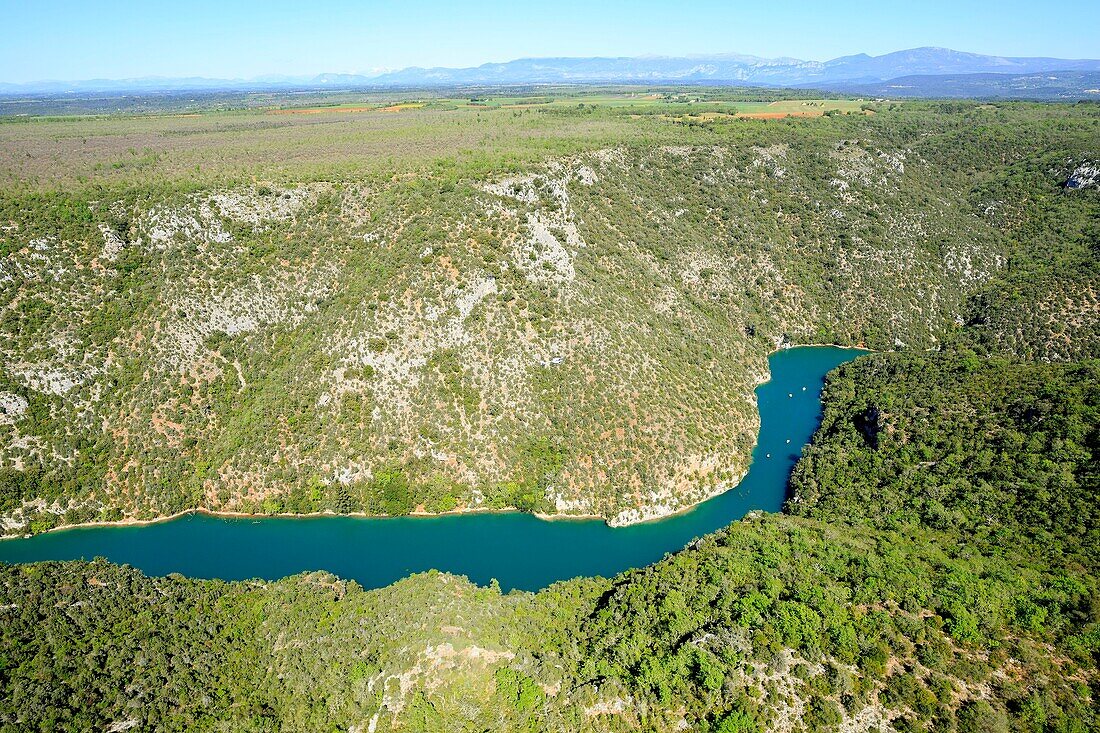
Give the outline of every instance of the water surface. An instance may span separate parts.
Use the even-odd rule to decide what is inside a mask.
[[[81,527],[15,540],[0,541],[0,562],[22,562],[105,557],[116,563],[128,563],[153,576],[177,572],[188,576],[232,580],[255,578],[273,579],[308,570],[324,569],[369,588],[385,586],[412,573],[434,569],[465,575],[481,585],[496,577],[503,589],[537,590],[557,581],[583,575],[608,575],[657,561],[696,538],[725,526],[753,510],[779,511],[785,501],[790,471],[820,421],[820,393],[826,373],[866,352],[832,347],[803,347],[774,353],[770,358],[771,380],[757,389],[762,425],[749,472],[739,486],[675,517],[624,528],[611,528],[599,520],[544,521],[522,513],[453,515],[427,518],[365,518],[330,516],[303,518],[221,518],[197,514],[150,525]]]

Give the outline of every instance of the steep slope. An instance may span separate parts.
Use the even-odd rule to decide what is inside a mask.
[[[985,546],[1000,546],[1008,537],[1017,542],[1023,537],[1047,553],[1060,546],[1079,561],[1095,564],[1100,528],[1096,458],[1100,425],[1100,364],[1094,361],[1054,365],[949,353],[930,356],[875,355],[831,374],[823,398],[827,405],[822,425],[792,476],[790,512],[827,521],[841,521],[885,527],[914,524],[960,533]]]
[[[723,118],[691,125],[652,109],[434,110],[351,112],[317,123],[310,115],[271,127],[265,113],[199,118],[108,119],[94,123],[107,132],[87,152],[67,120],[11,125],[0,132],[30,154],[6,159],[10,176],[24,178],[0,198],[0,287],[5,305],[0,320],[0,504],[7,532],[37,531],[64,522],[160,516],[192,508],[270,513],[327,511],[396,514],[512,506],[536,512],[598,515],[618,524],[669,514],[735,484],[746,468],[758,423],[752,390],[766,375],[766,353],[787,343],[834,342],[880,349],[930,348],[962,338],[974,348],[1064,359],[1097,354],[1094,255],[1099,199],[1093,184],[1065,185],[1095,157],[1095,111],[1088,107],[992,107],[955,104],[883,108],[873,115],[771,123]],[[326,156],[373,155],[395,138],[433,142],[399,149],[382,169],[332,168]],[[318,152],[324,165],[282,162],[286,144]],[[497,157],[491,160],[461,152],[485,128]],[[149,134],[163,147],[141,153],[124,145]],[[72,154],[76,173],[35,161]],[[570,136],[569,152],[545,153],[561,136]],[[196,155],[211,161],[212,173],[194,174]],[[81,188],[81,176],[103,176],[107,185]],[[56,175],[61,190],[31,180]],[[259,159],[245,175],[231,167]]]
[[[962,317],[966,299],[1006,261],[1003,245],[979,215],[952,206],[965,194],[914,151],[868,138],[812,139],[793,128],[769,144],[614,147],[551,160],[511,175],[453,181],[420,174],[398,181],[321,181],[287,186],[259,185],[164,195],[138,192],[90,203],[69,195],[10,197],[5,204],[3,383],[8,405],[3,453],[7,526],[19,531],[34,511],[88,518],[108,513],[147,517],[195,507],[250,511],[363,511],[388,514],[511,505],[542,512],[597,514],[619,524],[667,514],[733,485],[744,472],[757,428],[753,389],[766,375],[766,353],[784,343],[835,341],[879,347],[935,345]]]
[[[15,730],[287,730],[409,731],[546,730],[621,731],[979,731],[1040,730],[1080,732],[1096,729],[1100,598],[1095,531],[1098,364],[1044,365],[947,352],[930,356],[876,355],[845,365],[828,380],[825,422],[796,472],[796,515],[753,516],[698,541],[660,563],[611,578],[568,580],[536,594],[501,592],[433,571],[371,592],[322,572],[271,583],[152,578],[102,561],[0,567],[0,724]]]
[[[1044,729],[1082,732],[1095,728],[1096,572],[1002,546],[985,555],[952,532],[860,529],[779,515],[741,521],[654,566],[607,579],[569,581],[533,595],[474,586],[463,579],[431,572],[370,592],[321,572],[270,583],[224,583],[181,578],[152,578],[103,562],[0,566],[1,723],[13,729],[74,730],[147,727],[169,730],[367,730],[454,731],[501,730],[666,731],[987,730]]]

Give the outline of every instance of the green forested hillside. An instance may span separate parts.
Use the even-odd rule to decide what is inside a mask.
[[[510,506],[548,513],[597,514],[619,524],[667,514],[732,485],[744,473],[758,423],[752,393],[776,344],[825,342],[920,350],[965,337],[979,350],[1065,360],[1096,353],[1093,273],[1097,192],[1062,188],[1076,164],[1095,158],[1100,120],[1094,105],[867,104],[863,113],[788,120],[687,117],[675,102],[592,97],[593,103],[477,106],[449,103],[323,110],[265,110],[185,116],[32,119],[0,122],[0,293],[6,306],[0,316],[0,512],[7,532],[37,531],[61,523],[160,516],[191,508],[269,513],[326,511],[394,514]]]
[[[972,202],[985,201],[987,218],[1010,241],[1012,253],[1001,275],[986,289],[973,297],[968,312],[968,336],[979,349],[1043,360],[1060,360],[1096,357],[1100,306],[1098,302],[1097,254],[1100,250],[1100,215],[1095,194],[1046,185],[1052,180],[1065,181],[1088,162],[1099,157],[1095,140],[1082,154],[1042,152],[1000,170],[970,193]]]
[[[988,548],[1027,538],[1037,552],[1067,549],[1080,561],[1096,562],[1100,536],[1100,485],[1097,472],[1100,431],[1100,364],[1094,361],[1055,365],[947,352],[931,356],[876,355],[837,370],[826,383],[824,422],[793,474],[791,512],[828,521],[864,523],[879,527],[915,525],[956,532]]]
[[[151,579],[105,562],[4,567],[0,722],[12,730],[84,730],[132,721],[162,730],[371,730],[496,730],[833,730],[837,729],[1090,731],[1097,725],[1094,703],[1097,653],[1096,573],[1003,548],[988,555],[951,532],[863,529],[780,515],[741,521],[659,564],[611,579],[567,581],[537,594],[501,593],[444,574],[419,575],[373,592],[322,573],[272,583],[224,583],[173,578]]]

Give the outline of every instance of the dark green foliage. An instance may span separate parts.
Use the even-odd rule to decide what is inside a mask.
[[[0,725],[11,730],[100,730],[132,713],[147,727],[183,731],[209,727],[211,721],[224,717],[236,706],[262,717],[262,708],[247,689],[258,681],[248,667],[234,665],[227,645],[246,643],[225,603],[232,586],[221,583],[189,583],[154,581],[129,570],[101,562],[89,565],[47,564],[5,569],[0,585],[4,602],[2,635],[0,642],[0,677],[5,691],[0,696]],[[139,709],[132,708],[127,701],[146,699]]]
[[[712,729],[716,733],[758,733],[761,729],[754,717],[745,711],[742,706],[738,706],[733,709],[720,715]]]
[[[960,710],[957,717],[959,733],[1006,733],[1010,730],[1007,717],[1004,711],[996,708],[985,701],[981,700],[965,704]]]
[[[842,367],[827,380],[823,423],[793,475],[791,512],[833,521],[866,522],[882,528],[915,524],[946,531],[990,548],[1026,541],[1047,554],[1064,551],[1095,566],[1100,538],[1097,465],[1100,434],[1100,363],[1092,361],[1068,365],[1040,364],[946,353],[937,355],[875,355]],[[1042,605],[1072,603],[1081,596],[1069,579],[1052,584]],[[1039,609],[1020,610],[1040,626]]]
[[[372,492],[381,496],[381,507],[383,512],[388,515],[393,516],[408,514],[414,507],[413,499],[407,478],[403,472],[396,470],[389,470],[380,473],[374,480],[371,487]]]
[[[503,700],[512,703],[517,711],[523,712],[533,710],[543,702],[545,696],[532,679],[513,669],[507,668],[501,668],[495,675],[497,690]]]
[[[366,686],[424,664],[423,656],[447,645],[506,650],[514,656],[486,665],[446,652],[440,659],[458,659],[456,676],[415,684],[399,717],[410,730],[427,730],[476,708],[480,725],[513,730],[578,729],[567,721],[593,699],[578,696],[593,685],[653,711],[684,709],[706,730],[767,730],[771,708],[746,695],[743,676],[755,664],[796,682],[805,706],[802,722],[808,730],[826,729],[879,685],[878,701],[917,728],[932,720],[951,720],[962,684],[988,683],[1009,656],[1029,671],[1030,686],[994,688],[994,719],[1059,721],[1055,730],[1075,730],[1069,721],[1094,722],[1087,690],[1072,681],[1092,663],[1054,659],[1009,612],[1016,599],[1030,597],[1052,581],[1042,562],[1006,549],[999,557],[982,557],[954,547],[943,533],[858,530],[790,517],[775,516],[736,524],[649,568],[628,572],[611,581],[570,580],[535,595],[480,588],[433,572],[373,592],[320,573],[264,584],[150,578],[103,562],[0,567],[0,605],[6,618],[0,632],[0,690],[9,706],[0,708],[0,721],[33,720],[44,709],[52,710],[59,730],[82,730],[129,716],[166,729],[203,729],[220,720],[239,730],[312,730],[322,721],[364,722],[380,709],[377,697],[365,694]],[[975,641],[943,634],[955,612],[940,591],[968,573],[985,597],[968,610],[982,634]],[[1078,630],[1095,623],[1070,617],[1050,623],[1062,633],[1053,643],[1071,644]],[[755,620],[745,620],[741,598],[762,597]],[[958,710],[959,720],[978,725],[986,707]],[[70,680],[81,693],[59,697],[59,679]],[[859,659],[856,673],[829,661],[833,657]],[[135,710],[130,703],[140,695],[154,702]],[[577,692],[547,695],[547,685]],[[794,643],[791,663],[782,651]]]

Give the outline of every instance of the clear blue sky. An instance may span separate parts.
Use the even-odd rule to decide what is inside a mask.
[[[969,0],[881,1],[775,0],[646,0],[602,2],[595,0],[407,0],[400,2],[321,0],[184,0],[179,2],[88,0],[0,0],[0,82],[153,76],[250,77],[267,74],[311,74],[323,72],[365,72],[409,66],[467,66],[528,56],[665,55],[731,52],[821,60],[858,52],[877,54],[924,45],[993,54],[1100,58],[1100,0],[974,2]]]

